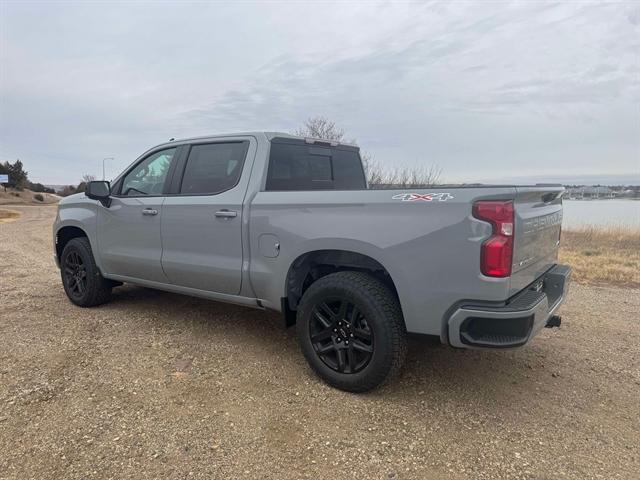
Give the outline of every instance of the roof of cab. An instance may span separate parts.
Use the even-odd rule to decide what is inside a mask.
[[[308,137],[293,135],[288,133],[271,131],[253,131],[249,132],[236,132],[220,134],[216,134],[184,138],[174,139],[157,145],[153,147],[154,149],[166,145],[186,143],[194,141],[198,141],[215,140],[220,138],[250,136],[265,136],[270,141],[274,138],[289,138],[294,139],[307,140]],[[342,145],[356,146],[355,144],[348,142],[336,142]],[[329,142],[329,140],[319,139],[309,139],[310,140],[316,140]]]

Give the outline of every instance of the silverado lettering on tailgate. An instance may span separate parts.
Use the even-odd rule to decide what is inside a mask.
[[[542,216],[533,218],[525,221],[524,224],[524,233],[526,234],[535,232],[547,229],[557,225],[561,224],[562,220],[562,211],[559,211],[552,214]]]

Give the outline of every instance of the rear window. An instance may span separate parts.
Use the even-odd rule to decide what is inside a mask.
[[[342,146],[334,147],[315,144],[308,144],[301,140],[282,140],[274,139],[271,144],[266,190],[276,191],[307,190],[347,190],[366,189],[366,184],[358,149],[354,147]]]

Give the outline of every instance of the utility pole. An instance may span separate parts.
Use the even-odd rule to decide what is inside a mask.
[[[114,157],[104,157],[102,161],[102,179],[104,182],[105,178],[105,161],[108,160],[114,160]]]

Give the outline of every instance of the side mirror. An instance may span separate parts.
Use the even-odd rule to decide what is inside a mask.
[[[105,207],[109,207],[111,202],[110,195],[110,183],[107,181],[91,181],[86,185],[85,194],[88,198],[100,201]]]

